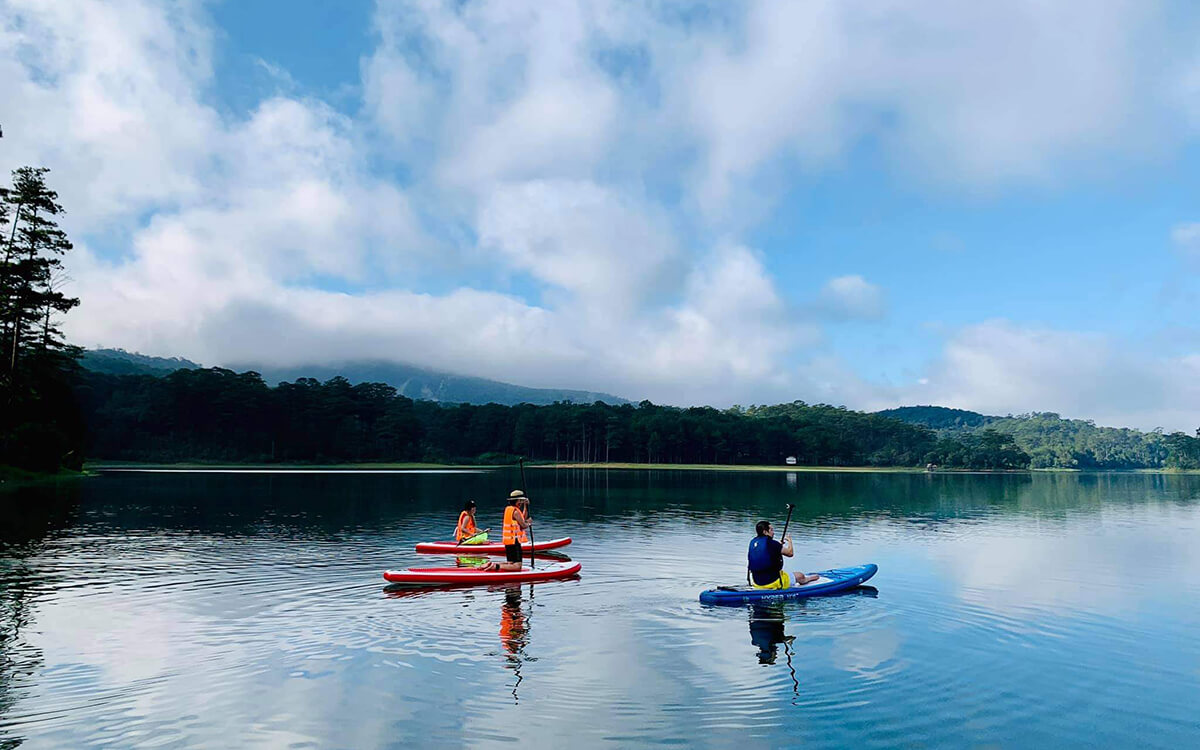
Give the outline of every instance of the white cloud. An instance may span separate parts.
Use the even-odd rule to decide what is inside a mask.
[[[817,300],[816,307],[817,311],[834,319],[847,320],[876,320],[884,317],[886,306],[883,291],[876,285],[872,284],[859,275],[847,275],[831,279],[823,286]]]
[[[1187,126],[1172,82],[1188,75],[1183,57],[1156,43],[1167,23],[1156,3],[1122,2],[1098,6],[1082,3],[849,3],[832,1],[800,3],[757,2],[750,6],[744,22],[698,43],[704,50],[697,63],[685,58],[671,70],[687,99],[688,123],[702,144],[701,204],[713,210],[739,191],[754,187],[755,176],[790,158],[809,168],[835,162],[865,136],[884,144],[884,154],[922,179],[982,187],[1055,179],[1061,167],[1085,168],[1083,161],[1098,153],[1120,153],[1117,159],[1155,154],[1155,143],[1177,141]]]
[[[482,248],[498,250],[511,267],[527,272],[535,278],[572,293],[586,306],[587,311],[608,319],[624,320],[643,306],[651,296],[672,285],[672,276],[681,257],[667,218],[641,200],[622,195],[591,182],[553,180],[498,185],[484,196],[477,225]]]
[[[880,390],[826,355],[794,368],[786,364],[822,338],[813,320],[795,320],[782,284],[742,240],[796,170],[828,170],[867,140],[911,173],[957,187],[1044,181],[1093,157],[1106,162],[1141,157],[1145,142],[1174,144],[1186,118],[1187,71],[1172,47],[1153,44],[1165,22],[1153,3],[1062,4],[771,2],[706,6],[693,14],[635,3],[425,2],[380,5],[375,20],[380,46],[363,59],[363,111],[348,116],[303,95],[283,70],[272,72],[288,94],[265,99],[247,117],[231,117],[216,99],[210,22],[201,3],[0,1],[0,96],[9,105],[4,146],[13,162],[50,165],[78,248],[69,260],[83,307],[66,319],[75,340],[220,363],[247,359],[283,363],[369,357],[393,358],[534,385],[593,387],[675,403],[817,398],[852,405],[923,393],[984,410],[1043,409],[1174,422],[1173,404],[1196,402],[1183,377],[1192,360],[1131,359],[1103,338],[988,323],[960,331],[921,388]],[[884,293],[859,275],[830,280],[814,303],[830,318],[873,319],[885,314]],[[118,259],[96,238],[129,238]],[[455,275],[430,293],[430,268]],[[1175,234],[1182,247],[1193,241],[1185,224]]]
[[[1193,431],[1200,422],[1200,356],[1169,357],[1102,334],[1019,326],[1007,320],[993,320],[959,329],[950,336],[940,356],[915,384],[885,386],[865,381],[834,359],[812,364],[803,371],[803,376],[825,384],[829,397],[859,408],[875,409],[914,404],[933,404],[999,415],[1051,410],[1069,418],[1093,419],[1102,425]]]
[[[1178,224],[1172,229],[1171,238],[1178,250],[1186,257],[1200,260],[1200,222]]]
[[[660,382],[660,388],[676,395],[667,401],[673,403],[689,391],[687,381],[712,384],[716,403],[743,400],[784,392],[789,382],[778,362],[784,353],[800,343],[811,343],[817,335],[810,325],[789,322],[786,308],[760,261],[751,250],[740,246],[723,246],[693,271],[688,278],[684,304],[667,312],[662,326],[649,326],[642,334],[645,350],[638,348],[624,352],[630,367],[643,378]]]
[[[27,0],[4,3],[0,13],[6,20],[0,28],[0,97],[5,103],[5,152],[10,163],[48,165],[75,227],[91,227],[97,221],[129,219],[147,208],[188,199],[204,189],[196,177],[214,143],[221,139],[218,118],[211,109],[200,104],[197,95],[211,79],[211,35],[192,2],[179,3],[169,14],[149,3],[62,2],[46,3]]]

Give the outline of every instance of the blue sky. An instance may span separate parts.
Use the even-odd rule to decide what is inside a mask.
[[[1200,14],[1188,3],[749,2],[745,3],[519,2],[120,2],[2,0],[1,60],[6,162],[46,164],[69,212],[71,281],[84,304],[64,322],[75,341],[226,365],[326,363],[360,358],[391,359],[530,385],[596,389],[666,403],[832,402],[865,409],[928,402],[1001,414],[1047,409],[1103,423],[1190,430],[1200,424],[1200,99]]]

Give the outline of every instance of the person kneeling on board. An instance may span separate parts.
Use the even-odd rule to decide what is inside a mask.
[[[482,544],[488,542],[488,530],[480,531],[476,528],[475,518],[476,502],[469,499],[465,504],[463,510],[460,514],[455,531],[455,541],[459,544],[463,545]]]
[[[757,589],[785,589],[793,586],[791,577],[783,568],[783,557],[792,557],[794,552],[791,536],[787,536],[782,543],[774,539],[773,527],[770,522],[763,520],[756,525],[757,536],[751,541],[748,552],[748,569],[753,587]],[[797,578],[794,585],[801,586],[817,580],[819,576],[800,573]]]
[[[504,514],[502,540],[505,547],[506,563],[490,563],[482,570],[493,571],[519,571],[523,569],[522,560],[523,553],[522,544],[528,541],[527,531],[530,527],[529,512],[529,500],[521,490],[515,490],[510,493],[509,501]]]

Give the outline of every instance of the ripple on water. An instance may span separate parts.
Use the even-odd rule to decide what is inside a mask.
[[[437,502],[407,512],[393,498],[420,495],[389,490],[342,516],[372,486],[360,478],[330,479],[322,493],[354,481],[337,502],[277,503],[249,519],[238,503],[222,504],[219,518],[163,498],[143,512],[113,501],[1,565],[0,745],[12,737],[33,746],[134,745],[369,746],[415,744],[443,737],[468,745],[519,741],[534,746],[630,744],[862,746],[998,744],[1007,746],[1173,744],[1195,735],[1193,698],[1200,693],[1200,653],[1191,632],[1197,619],[1194,535],[1200,513],[1185,504],[1096,503],[1040,509],[1021,482],[1005,483],[1004,491],[951,501],[948,488],[991,480],[928,481],[941,495],[925,499],[904,479],[914,505],[864,497],[838,501],[808,497],[806,517],[792,520],[805,565],[831,566],[873,560],[882,565],[871,592],[745,608],[707,607],[695,600],[701,589],[740,578],[748,529],[762,512],[788,498],[741,476],[728,499],[701,482],[685,484],[713,502],[696,506],[673,484],[661,508],[643,481],[630,501],[603,486],[546,491],[545,533],[577,538],[566,551],[585,566],[579,580],[404,593],[385,589],[381,570],[450,560],[413,553],[414,541],[444,537],[452,521]],[[1143,561],[1145,576],[1177,582],[1151,598],[1123,576],[1095,575],[1097,543],[1103,554]],[[1037,597],[1021,595],[1028,585],[993,567],[1023,555],[1055,561]]]

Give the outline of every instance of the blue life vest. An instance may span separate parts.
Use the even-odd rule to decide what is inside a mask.
[[[782,551],[782,544],[766,536],[756,536],[750,543],[748,553],[748,567],[755,582],[760,585],[767,585],[777,580],[783,568]]]

